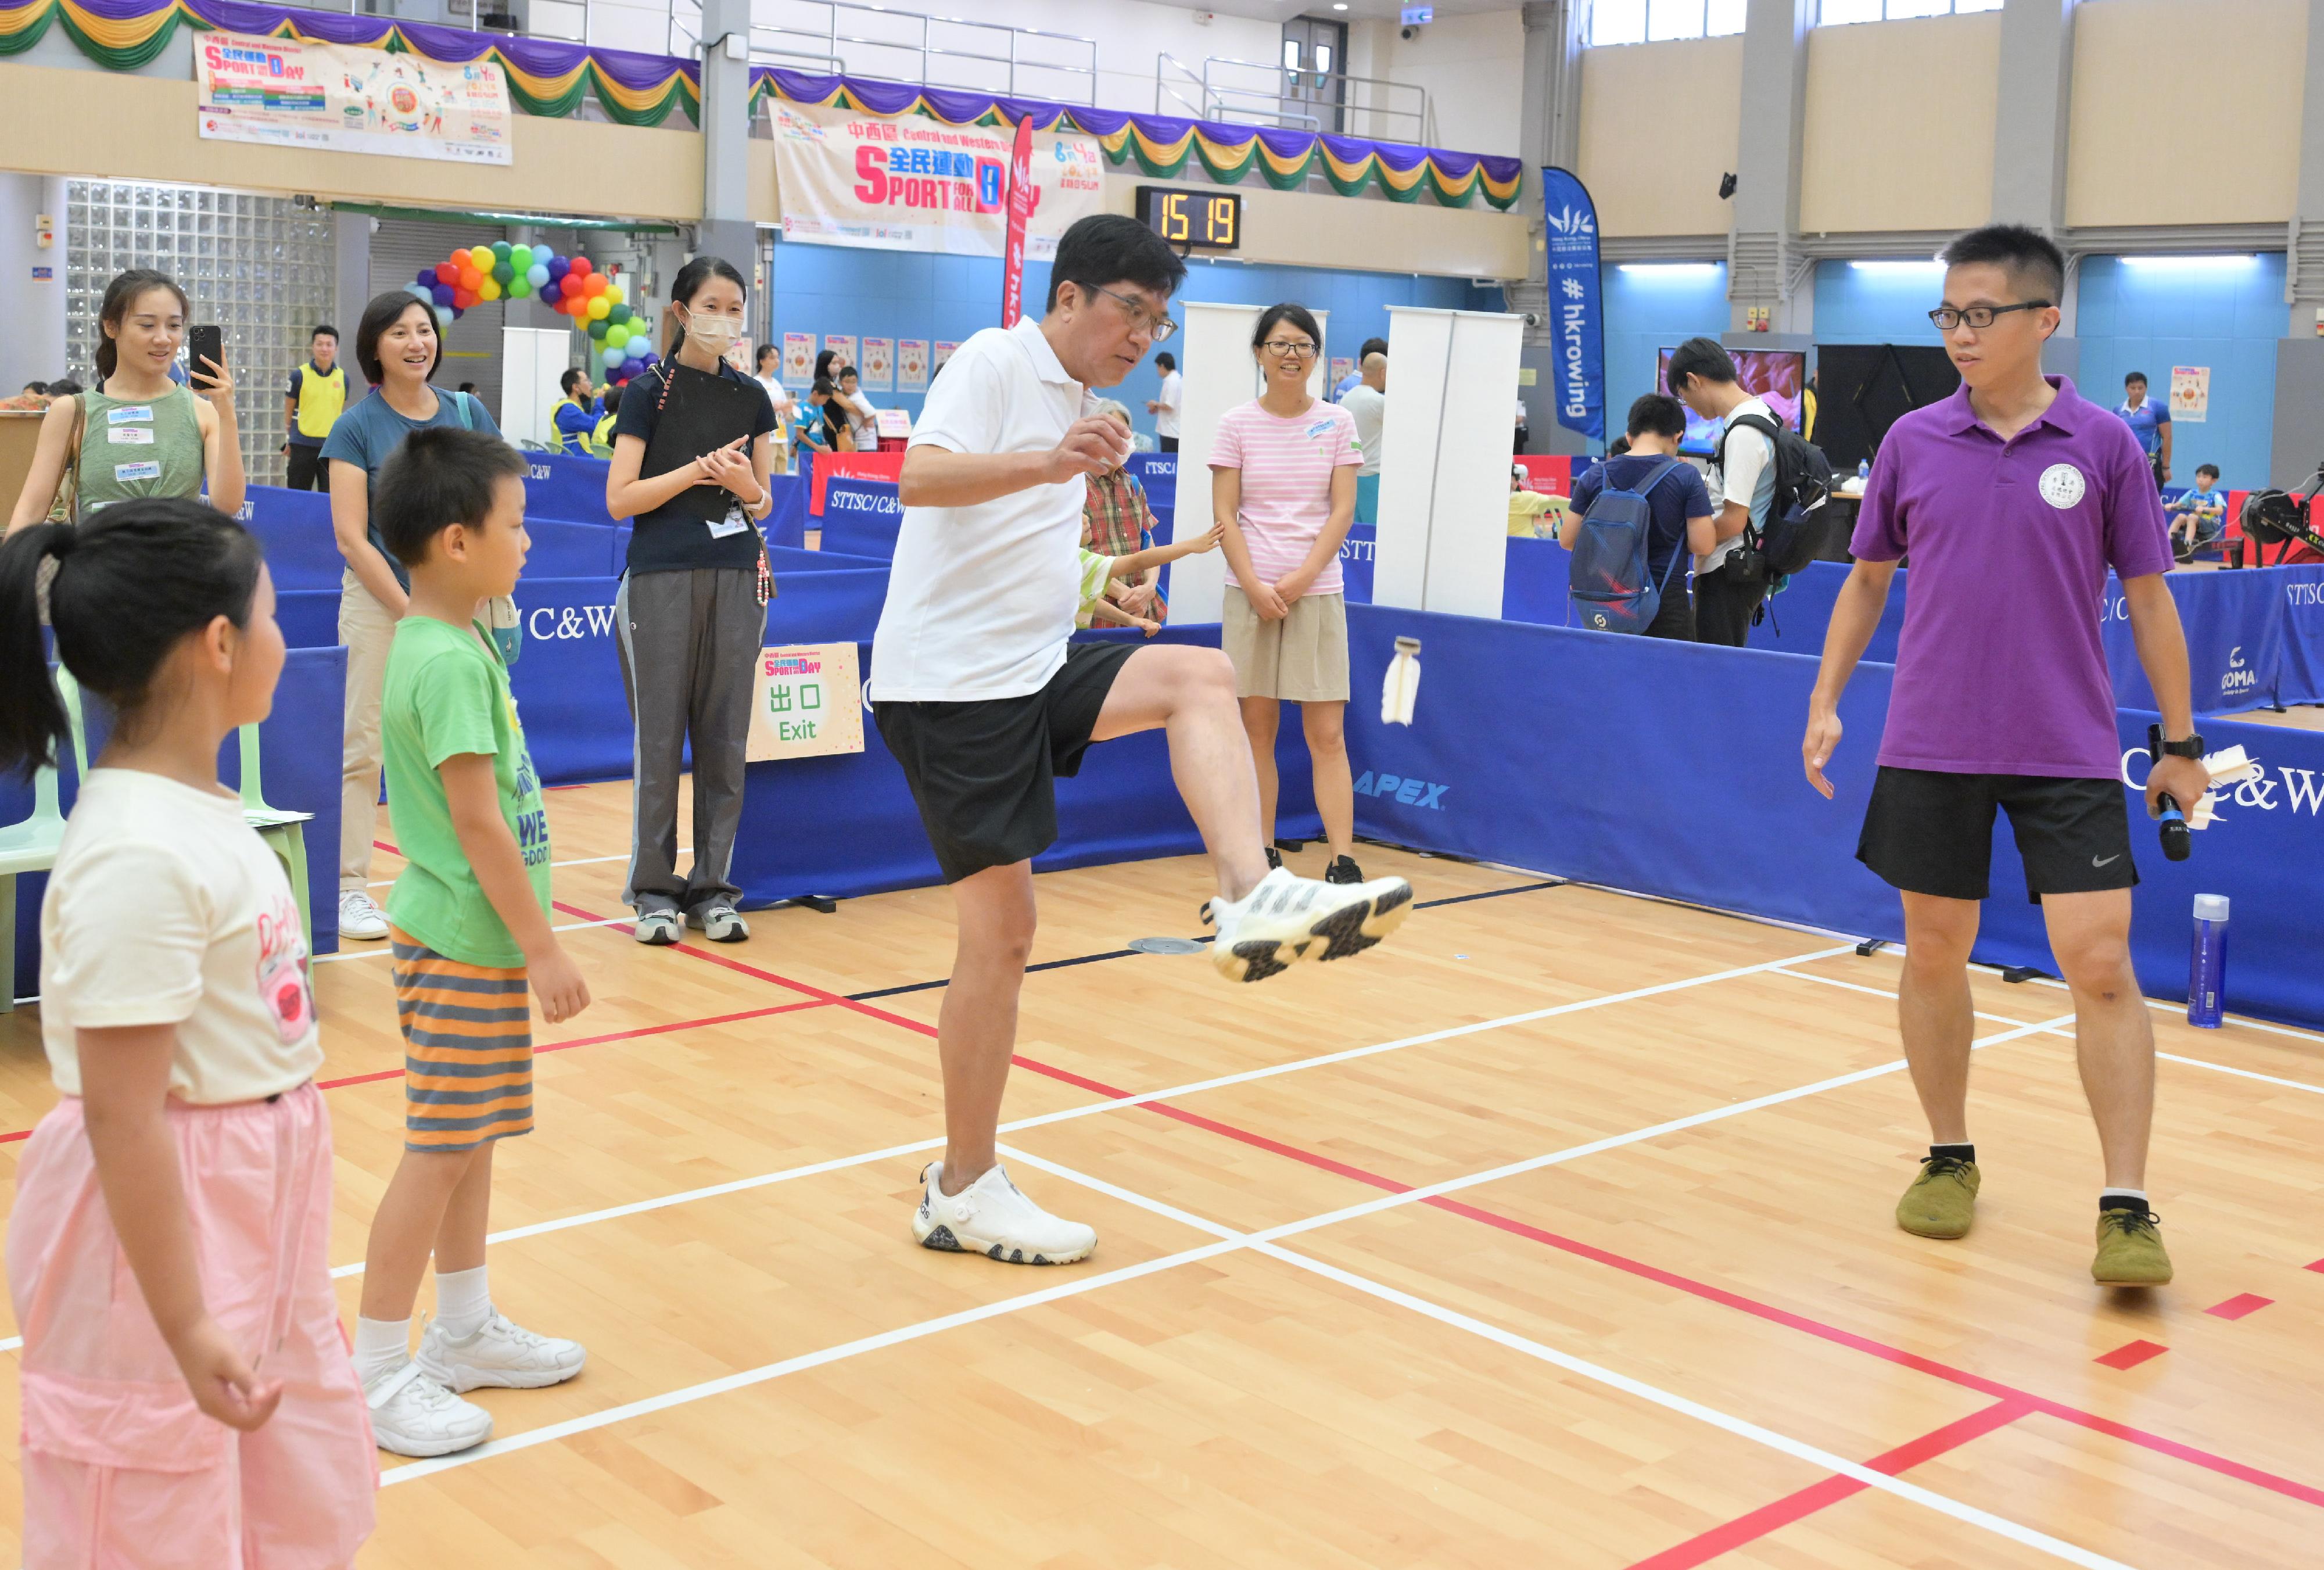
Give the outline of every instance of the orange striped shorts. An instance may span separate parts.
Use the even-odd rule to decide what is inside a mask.
[[[400,1025],[406,1043],[407,1150],[456,1153],[533,1129],[532,1050],[527,970],[473,965],[446,957],[391,927],[393,979]]]

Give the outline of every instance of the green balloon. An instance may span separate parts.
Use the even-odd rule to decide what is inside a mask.
[[[533,263],[532,249],[529,245],[519,244],[512,245],[508,258],[514,269],[519,272],[526,272]]]
[[[499,241],[493,243],[491,248],[496,261],[505,263],[510,260],[512,248],[507,241]]]
[[[506,292],[510,298],[525,298],[530,295],[532,291],[529,281],[521,273],[516,273],[507,285]]]
[[[609,319],[604,340],[609,347],[617,347],[627,343],[630,337],[629,330],[625,326],[611,323]]]
[[[604,319],[595,319],[589,321],[587,328],[588,334],[593,339],[601,341],[604,339],[609,329],[609,323]]]
[[[632,316],[631,309],[624,303],[612,306],[606,319],[610,322],[617,325],[629,323]]]

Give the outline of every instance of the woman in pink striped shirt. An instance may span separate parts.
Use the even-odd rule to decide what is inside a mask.
[[[1314,792],[1333,858],[1324,877],[1332,883],[1360,883],[1363,877],[1352,857],[1352,783],[1344,735],[1344,712],[1351,687],[1340,553],[1353,516],[1360,448],[1350,411],[1313,397],[1307,385],[1322,350],[1321,328],[1305,307],[1284,302],[1263,312],[1251,342],[1265,391],[1222,416],[1208,461],[1213,471],[1214,519],[1223,529],[1228,570],[1221,640],[1235,669],[1244,725],[1252,746],[1260,787],[1262,829],[1271,866],[1282,864],[1273,845],[1278,785],[1274,755],[1282,700],[1299,703],[1312,762]]]

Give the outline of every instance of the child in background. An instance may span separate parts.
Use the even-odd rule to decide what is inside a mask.
[[[373,1221],[354,1353],[381,1448],[421,1457],[467,1448],[490,1436],[491,1414],[455,1394],[484,1386],[533,1389],[575,1378],[586,1360],[581,1345],[522,1330],[493,1308],[484,1262],[493,1143],[532,1129],[529,984],[552,1024],[573,1017],[589,1003],[588,988],[548,922],[550,853],[545,808],[501,658],[475,615],[482,601],[512,593],[526,555],[523,455],[491,435],[443,427],[415,431],[382,470],[375,514],[383,540],[411,574],[410,608],[397,626],[383,679],[383,737],[392,827],[407,864],[388,899],[398,1011],[406,1043],[406,1151]],[[437,1314],[424,1325],[417,1360],[410,1354],[410,1317],[432,1251],[437,1271]]]
[[[1124,589],[1149,568],[1219,548],[1223,536],[1223,526],[1216,524],[1207,534],[1193,540],[1151,548],[1120,557],[1102,556],[1082,548],[1077,551],[1082,571],[1077,626],[1088,628],[1096,621],[1139,628],[1150,638],[1160,631],[1160,623],[1125,610],[1108,596],[1113,591]]]
[[[322,1060],[300,908],[276,856],[245,824],[238,795],[219,784],[216,762],[225,738],[267,716],[286,652],[258,542],[234,521],[191,499],[152,497],[119,501],[79,524],[27,525],[0,550],[0,769],[50,765],[71,730],[42,653],[42,623],[51,622],[62,665],[115,712],[113,730],[80,788],[42,906],[42,1031],[60,1101],[33,1131],[19,1163],[6,1250],[10,1292],[22,1334],[23,1563],[35,1566],[346,1565],[373,1529],[375,1465],[363,1399],[340,1333],[327,1258],[332,1187],[329,1120],[310,1076]]]
[[[2170,533],[2178,560],[2190,560],[2195,552],[2217,541],[2224,531],[2226,497],[2217,487],[2221,474],[2216,465],[2205,464],[2197,468],[2194,485],[2166,507],[2171,516]]]

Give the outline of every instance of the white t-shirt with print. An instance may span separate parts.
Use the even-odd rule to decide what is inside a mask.
[[[963,507],[906,507],[873,648],[868,694],[872,702],[975,701],[1024,696],[1042,689],[1063,665],[1078,607],[1079,548],[1086,484],[1079,476]],[[1083,411],[1087,391],[1065,372],[1035,319],[1028,317],[1010,328],[982,328],[961,346],[931,386],[908,445],[969,454],[1025,454],[1053,450]]]
[[[1748,496],[1751,523],[1764,527],[1775,481],[1772,439],[1759,430],[1734,428],[1735,416],[1750,413],[1781,423],[1766,402],[1756,397],[1746,399],[1728,416],[1724,451],[1727,468],[1723,472],[1716,453],[1707,467],[1704,478],[1715,516],[1729,495],[1740,500]],[[1744,536],[1740,533],[1720,544],[1711,554],[1697,559],[1698,574],[1716,569],[1742,547]]]
[[[191,1104],[223,1104],[260,1099],[294,1088],[310,1078],[322,1061],[306,943],[297,902],[276,855],[245,823],[239,799],[141,771],[103,767],[90,771],[69,820],[42,908],[42,1013],[44,1047],[60,1092],[81,1094],[77,1030],[175,1024],[178,1041],[170,1073],[171,1094]]]
[[[1157,400],[1160,407],[1156,413],[1156,429],[1157,437],[1177,438],[1182,434],[1180,422],[1183,411],[1183,374],[1174,369],[1162,376]]]

